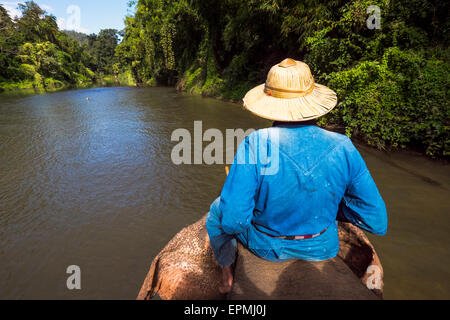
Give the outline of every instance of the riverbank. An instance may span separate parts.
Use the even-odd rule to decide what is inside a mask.
[[[129,71],[125,71],[116,75],[97,75],[91,79],[80,80],[75,84],[49,78],[38,77],[34,81],[28,80],[17,82],[5,81],[0,83],[0,94],[11,94],[15,95],[26,94],[40,94],[68,90],[85,89],[95,87],[128,86],[136,86],[136,83]]]
[[[199,0],[192,3],[150,3],[136,0],[136,12],[126,20],[123,40],[117,47],[116,54],[123,58],[120,68],[131,68],[138,81],[144,83],[151,79],[166,85],[176,85],[187,92],[235,100],[241,99],[249,89],[264,82],[271,67],[288,57],[307,62],[316,82],[335,90],[340,104],[326,116],[321,118],[321,124],[343,126],[348,136],[360,138],[379,149],[399,148],[416,148],[432,157],[450,157],[450,137],[448,129],[449,108],[448,89],[450,85],[448,74],[450,67],[447,33],[440,32],[446,21],[447,5],[432,6],[425,1],[411,5],[404,1],[394,3],[381,1],[329,2],[318,8],[316,3],[300,4],[293,2],[277,8],[260,1],[253,3],[235,1],[228,6],[203,5]],[[377,5],[383,13],[383,28],[368,28],[367,11],[370,5]]]
[[[226,102],[242,105],[242,99],[247,91],[256,86],[245,82],[242,82],[233,90],[224,85],[222,81],[218,81],[217,75],[208,75],[212,78],[206,79],[201,78],[209,73],[206,73],[197,71],[193,72],[187,71],[175,87],[178,91],[201,96],[207,98],[211,98]],[[443,164],[449,164],[450,160],[450,153],[436,154],[428,154],[420,144],[400,144],[386,145],[374,143],[364,135],[357,131],[350,135],[346,126],[338,121],[333,114],[323,117],[318,120],[318,125],[328,130],[348,135],[354,141],[358,144],[367,146],[383,152],[390,152],[401,151],[412,156],[425,156],[426,158],[434,160]],[[217,85],[210,85],[213,83]]]
[[[165,87],[167,86],[158,85],[156,81],[148,81],[145,83],[136,83],[130,72],[123,72],[116,77],[112,75],[106,75],[100,78],[98,82],[93,82],[77,86],[66,85],[58,88],[37,88],[25,83],[25,85],[20,83],[7,90],[1,91],[2,83],[0,83],[0,96],[3,95],[41,94],[66,90],[74,90],[101,87],[126,86],[133,87]],[[242,94],[241,91],[248,87],[250,89],[253,85],[242,83],[233,91],[219,85],[215,86],[215,90],[211,90],[211,87],[204,84],[209,81],[203,82],[196,80],[196,76],[188,73],[174,86],[177,91],[225,102],[236,104],[242,106],[242,100],[239,96],[244,96],[246,91]],[[411,145],[407,146],[398,146],[386,145],[382,146],[369,143],[362,135],[354,134],[350,138],[358,144],[372,148],[379,151],[388,152],[394,152],[399,151],[412,156],[422,156],[445,165],[450,163],[450,159],[449,155],[428,155],[420,147]],[[318,121],[318,125],[328,130],[344,134],[346,134],[346,127],[342,125],[336,124],[322,119]],[[210,84],[214,81],[210,81]]]

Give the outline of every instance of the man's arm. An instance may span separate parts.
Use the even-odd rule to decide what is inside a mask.
[[[232,166],[231,166],[229,174],[223,188],[220,199],[220,209],[222,213],[222,228],[228,234],[238,234],[244,232],[250,226],[255,204],[255,197],[258,185],[258,180],[256,160],[256,152],[253,148],[249,136],[239,146]]]
[[[346,220],[357,226],[374,234],[379,235],[384,235],[387,231],[387,213],[385,204],[371,175],[365,163],[357,149],[353,145],[349,139],[346,148],[347,157],[350,175],[350,181],[348,185],[339,209],[338,220]]]

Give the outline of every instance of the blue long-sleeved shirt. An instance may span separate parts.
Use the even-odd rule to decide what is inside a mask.
[[[255,131],[239,145],[234,162],[220,196],[221,224],[224,232],[231,235],[247,232],[249,246],[256,249],[277,249],[282,247],[308,244],[308,250],[322,250],[324,245],[338,246],[337,233],[332,241],[327,239],[324,243],[314,239],[302,241],[281,240],[269,237],[263,233],[278,236],[313,235],[335,225],[338,210],[350,222],[361,228],[378,235],[386,234],[387,227],[387,215],[384,202],[360,154],[349,139],[345,136],[325,130],[313,125],[278,123],[274,127]]]

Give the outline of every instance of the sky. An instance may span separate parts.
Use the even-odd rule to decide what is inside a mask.
[[[124,28],[124,17],[128,14],[132,14],[132,9],[128,8],[128,0],[34,0],[41,8],[57,17],[58,25],[62,30],[73,30],[88,34],[97,33],[102,29],[112,28],[120,30]],[[6,8],[12,17],[19,15],[20,17],[20,12],[17,8],[18,3],[23,3],[26,1],[0,0],[0,4]]]

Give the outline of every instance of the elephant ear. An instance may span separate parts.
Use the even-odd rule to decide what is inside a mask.
[[[138,295],[137,300],[149,300],[153,298],[158,291],[161,284],[157,280],[158,267],[159,265],[160,259],[160,255],[158,255],[153,261],[152,263],[149,271]],[[159,284],[157,289],[156,286],[157,284]]]
[[[209,243],[209,237],[205,226],[206,214],[202,219],[180,231],[165,247],[157,256],[153,261],[147,276],[143,284],[137,299],[140,300],[148,300],[158,294],[161,299],[166,300],[220,300],[225,298],[224,294],[220,293],[219,289],[221,282],[221,268],[216,263],[211,249]]]
[[[362,230],[350,223],[339,222],[339,227],[340,249],[338,255],[347,265],[361,281],[369,289],[381,299],[383,298],[384,277],[384,273],[382,265],[377,253],[374,247]]]

